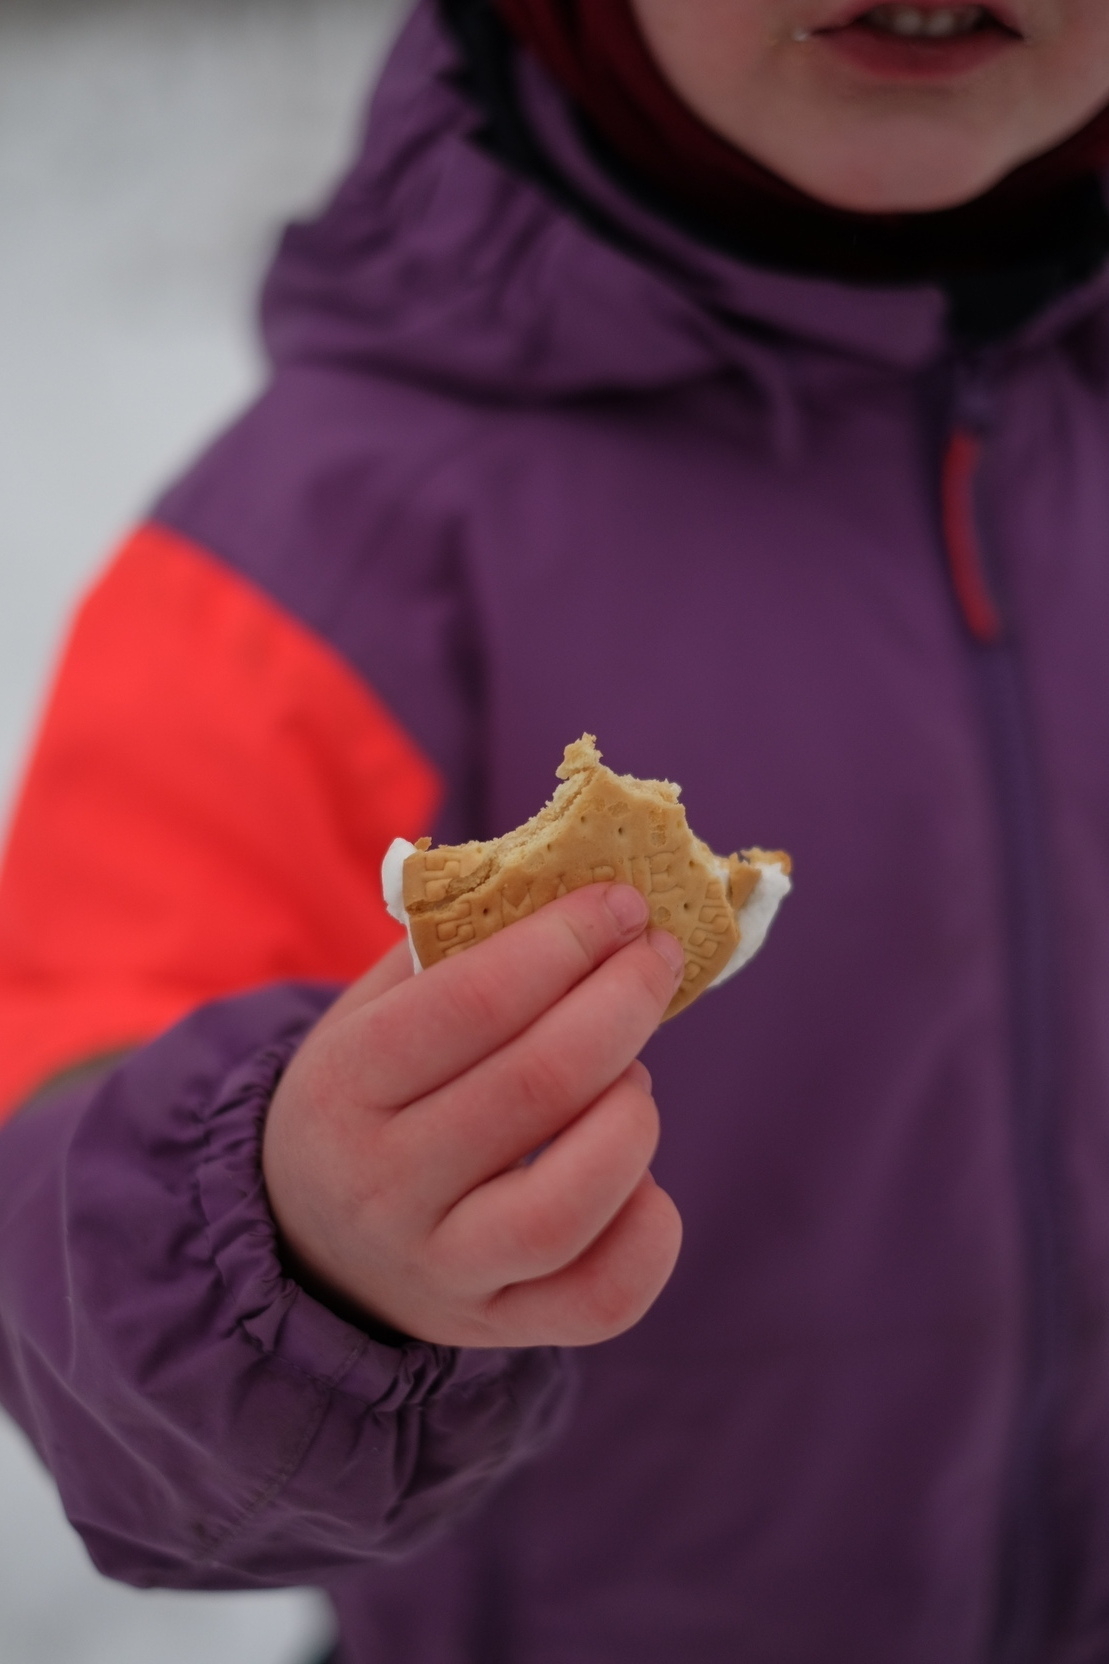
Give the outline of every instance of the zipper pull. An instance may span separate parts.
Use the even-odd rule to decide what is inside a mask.
[[[960,427],[952,431],[943,461],[941,491],[942,521],[945,549],[951,583],[964,623],[975,640],[986,647],[998,644],[1004,637],[1004,622],[990,586],[978,529],[975,495],[975,485],[984,447],[982,437],[968,428]]]

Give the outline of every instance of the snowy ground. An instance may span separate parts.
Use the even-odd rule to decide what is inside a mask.
[[[252,289],[279,222],[314,201],[350,143],[363,86],[403,7],[403,0],[4,0],[0,7],[0,652],[0,809],[10,797],[42,684],[73,597],[153,490],[254,387],[259,372],[250,323]],[[298,1664],[326,1639],[326,1614],[308,1596],[194,1597],[133,1594],[98,1581],[17,1434],[0,1419],[0,1664]]]

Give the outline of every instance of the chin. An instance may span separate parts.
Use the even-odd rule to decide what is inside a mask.
[[[856,188],[840,182],[799,185],[807,194],[834,208],[861,214],[921,214],[939,212],[965,205],[988,191],[1000,176],[990,176],[980,181],[929,188],[904,188],[895,183],[877,188]]]
[[[965,205],[991,188],[1016,164],[968,166],[965,154],[951,157],[933,156],[922,162],[927,147],[916,147],[905,162],[875,141],[866,157],[824,158],[820,168],[768,164],[791,183],[826,205],[851,212],[877,214],[936,212]]]

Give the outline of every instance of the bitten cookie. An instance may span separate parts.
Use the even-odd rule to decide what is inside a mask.
[[[567,748],[558,775],[562,782],[545,808],[518,829],[494,841],[432,848],[430,840],[394,842],[382,870],[388,911],[407,927],[416,968],[427,968],[470,947],[567,892],[594,882],[621,881],[635,885],[648,899],[653,924],[671,932],[684,946],[685,976],[665,1016],[673,1017],[709,988],[732,976],[757,952],[791,883],[788,855],[754,849],[720,858],[690,831],[676,784],[617,775],[602,764],[594,736],[587,735]]]

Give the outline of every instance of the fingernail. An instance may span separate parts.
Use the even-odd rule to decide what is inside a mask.
[[[641,931],[647,922],[649,914],[647,901],[637,889],[629,885],[615,884],[609,888],[606,898],[606,903],[622,934],[631,935]]]
[[[685,964],[684,950],[676,938],[666,930],[656,929],[651,932],[648,939],[650,945],[672,970],[676,981],[681,979],[684,974]]]

